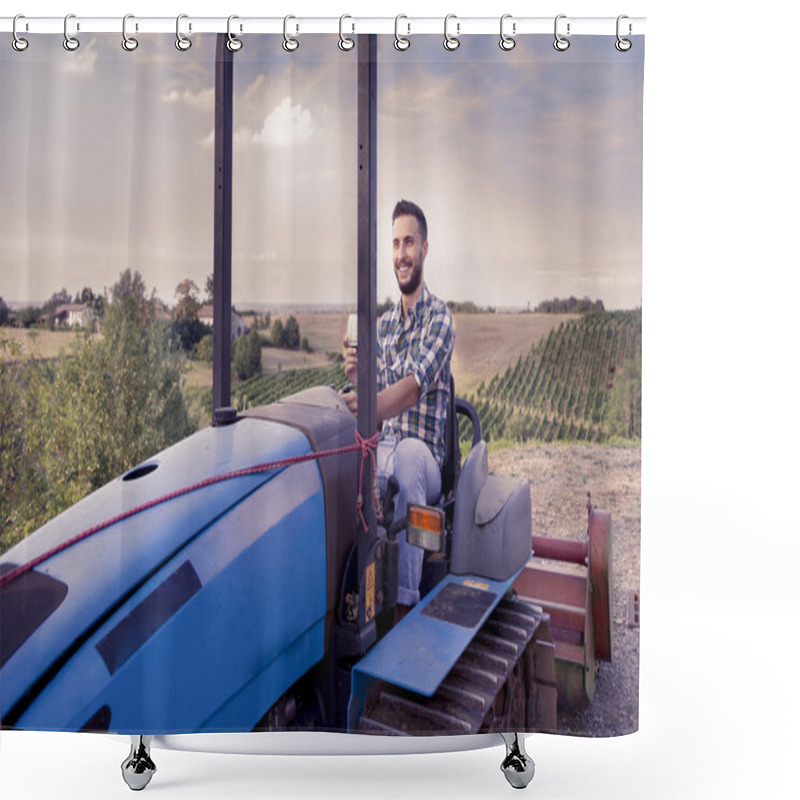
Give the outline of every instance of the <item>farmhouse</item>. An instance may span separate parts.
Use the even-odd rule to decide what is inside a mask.
[[[49,316],[56,327],[74,327],[87,328],[91,324],[93,317],[92,309],[88,306],[84,304],[63,304],[56,307]],[[48,322],[48,317],[43,320]]]
[[[246,327],[242,318],[236,311],[232,309],[231,316],[231,338],[234,339],[247,333]],[[213,328],[213,305],[207,304],[201,307],[198,311],[198,319],[206,325]]]

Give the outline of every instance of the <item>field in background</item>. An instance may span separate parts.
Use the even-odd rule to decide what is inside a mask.
[[[474,392],[482,381],[486,381],[527,353],[530,348],[565,320],[576,319],[579,315],[559,314],[494,314],[482,313],[478,314],[458,314],[454,316],[456,339],[452,368],[457,390],[460,395]],[[308,338],[312,352],[292,351],[268,347],[262,348],[262,370],[264,375],[294,369],[307,369],[331,365],[327,353],[340,353],[347,320],[347,313],[294,313],[300,327],[301,335]],[[271,316],[285,323],[289,313]]]
[[[485,440],[499,446],[525,441],[604,442],[611,440],[639,441],[641,434],[641,310],[585,315],[460,315],[456,318],[457,340],[453,366],[457,394],[470,400],[478,410]],[[324,367],[277,371],[232,386],[232,399],[239,409],[264,404],[313,385],[331,384],[339,388],[346,380],[340,364],[327,363]],[[308,315],[300,328],[311,341],[332,343],[346,316],[324,315],[324,324],[317,328],[318,316]],[[470,424],[461,425],[461,437],[465,448],[471,436]]]
[[[43,359],[49,359],[58,358],[63,350],[67,354],[77,337],[83,335],[83,331],[65,330],[50,330],[17,328],[6,326],[0,328],[0,339],[8,340],[19,345],[20,351],[18,355],[14,353],[8,348],[0,348],[0,361],[9,361],[21,358],[33,357]]]
[[[487,383],[482,383],[475,394],[469,398],[479,412],[485,440],[604,442],[614,438],[637,441],[641,436],[641,310],[587,315],[561,324],[515,363],[500,371]]]

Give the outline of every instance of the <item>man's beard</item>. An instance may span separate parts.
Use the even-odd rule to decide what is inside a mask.
[[[398,285],[402,295],[412,295],[418,288],[421,282],[422,276],[422,270],[421,263],[418,261],[410,264],[411,267],[409,277],[405,283],[401,283],[400,279],[396,271],[396,276],[398,281]]]

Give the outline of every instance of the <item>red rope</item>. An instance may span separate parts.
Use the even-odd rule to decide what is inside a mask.
[[[371,458],[373,466],[373,503],[376,510],[376,516],[380,519],[380,505],[377,487],[375,452],[379,438],[379,433],[366,439],[356,430],[356,443],[345,447],[297,456],[244,468],[208,478],[196,483],[144,503],[83,531],[77,535],[49,550],[28,562],[13,569],[0,576],[0,589],[50,558],[84,540],[116,524],[166,502],[218,483],[236,478],[251,476],[325,457],[361,451],[361,460],[357,509],[366,532],[368,528],[363,511],[363,496],[362,492],[364,465],[367,458]]]

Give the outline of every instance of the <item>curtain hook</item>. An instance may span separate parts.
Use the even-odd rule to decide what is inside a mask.
[[[455,14],[449,14],[445,17],[444,24],[444,40],[443,45],[447,50],[452,51],[456,50],[460,45],[460,41],[457,37],[460,32],[460,23],[457,21],[456,30],[456,36],[451,36],[448,31],[448,23],[450,19],[455,19],[457,18]]]
[[[401,14],[396,17],[395,22],[395,38],[394,47],[399,51],[406,51],[410,46],[410,39],[399,36],[399,21],[402,19],[407,19],[407,16]],[[410,24],[408,24],[408,29],[407,33],[410,34]]]
[[[123,37],[121,45],[124,50],[131,52],[137,49],[138,45],[138,41],[136,38],[128,36],[127,31],[127,21],[135,17],[131,13],[124,16],[122,24],[122,35]]]
[[[176,40],[175,45],[178,50],[185,51],[191,47],[192,43],[191,39],[182,35],[180,29],[181,20],[188,18],[188,14],[178,14],[176,21]]]
[[[64,37],[63,48],[71,52],[77,50],[80,45],[79,40],[75,37],[69,35],[68,28],[69,19],[73,19],[77,16],[74,14],[66,14],[64,21]]]
[[[234,36],[232,32],[231,24],[234,19],[239,19],[238,15],[232,15],[228,17],[227,24],[227,36],[228,40],[225,44],[230,52],[238,52],[243,46],[242,40]]]
[[[570,45],[570,41],[566,38],[560,35],[558,29],[558,24],[561,19],[567,19],[566,15],[560,14],[555,17],[554,30],[555,39],[554,44],[555,49],[561,52],[566,51]],[[570,30],[570,23],[567,23],[567,33],[569,36]]]
[[[339,24],[339,40],[338,45],[341,50],[348,51],[352,49],[355,45],[355,41],[352,39],[344,36],[343,29],[343,24],[345,19],[352,19],[351,15],[345,14],[340,17]]]
[[[288,52],[293,52],[297,50],[299,46],[299,40],[288,35],[287,27],[289,20],[294,20],[297,18],[292,15],[288,15],[284,18],[283,33],[284,40],[282,44],[284,50]],[[299,25],[296,25],[296,32],[299,32]]]
[[[12,31],[13,35],[12,46],[16,52],[23,52],[29,45],[29,41],[19,36],[17,32],[17,23],[19,19],[25,19],[24,15],[19,14],[13,18]]]
[[[620,24],[623,19],[629,19],[628,15],[621,15],[617,18],[616,27],[616,34],[617,40],[615,44],[616,49],[621,52],[625,52],[631,49],[632,43],[630,39],[622,38],[620,32]],[[632,31],[632,25],[629,24],[629,35]]]
[[[499,45],[502,50],[507,51],[514,49],[516,42],[514,38],[505,34],[504,29],[505,20],[512,18],[512,14],[503,14],[500,20],[500,40]],[[512,33],[516,33],[516,24],[512,22]]]

